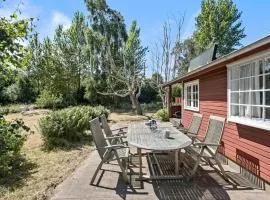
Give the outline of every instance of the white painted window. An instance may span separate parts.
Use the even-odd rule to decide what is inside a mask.
[[[199,82],[197,79],[196,81],[188,82],[184,84],[184,108],[187,109],[197,111],[199,111]]]
[[[248,59],[243,62],[239,62],[235,64],[228,66],[228,117],[231,121],[270,130],[270,53],[264,55],[253,58]]]

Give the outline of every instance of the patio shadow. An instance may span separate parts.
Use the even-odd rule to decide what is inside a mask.
[[[198,174],[192,179],[194,180],[189,181],[185,178],[181,180],[161,180],[163,181],[157,180],[152,182],[153,188],[156,195],[160,200],[191,200],[212,199],[216,199],[229,200],[230,198],[226,191],[223,187],[229,187],[229,184],[218,174],[213,170],[203,171],[201,167]],[[168,175],[174,173],[174,164],[173,160],[166,159],[165,157],[159,156],[159,159],[163,172]],[[188,175],[189,168],[190,167],[186,166],[181,170],[185,177],[189,176]]]

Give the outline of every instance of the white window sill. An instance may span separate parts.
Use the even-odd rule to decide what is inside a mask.
[[[265,121],[265,122],[260,120],[252,119],[243,118],[239,117],[229,117],[228,120],[229,122],[233,122],[235,123],[244,125],[253,127],[266,130],[269,131],[270,131],[270,121]]]
[[[199,110],[199,108],[193,107],[186,107],[185,105],[184,109],[187,110],[189,110],[198,112]]]

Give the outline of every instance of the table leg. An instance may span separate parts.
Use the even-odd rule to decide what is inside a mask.
[[[179,150],[175,150],[175,175],[179,175]]]
[[[142,155],[141,148],[137,148],[137,151],[139,159],[139,177],[142,190],[143,188],[143,183],[142,176],[143,178],[142,165]]]

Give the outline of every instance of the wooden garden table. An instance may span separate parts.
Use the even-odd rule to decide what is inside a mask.
[[[167,122],[157,122],[157,129],[153,130],[147,125],[143,122],[131,122],[128,127],[127,138],[129,145],[136,146],[139,158],[139,164],[140,170],[139,179],[142,180],[144,179],[142,173],[142,154],[141,150],[143,149],[148,150],[152,150],[153,152],[164,151],[175,151],[175,176],[164,176],[162,172],[161,168],[154,154],[154,158],[157,163],[157,166],[159,170],[161,175],[157,176],[153,175],[150,179],[170,179],[179,178],[179,150],[188,146],[192,143],[191,139],[171,125],[171,123]],[[170,137],[165,139],[164,135],[166,130],[170,131]]]

